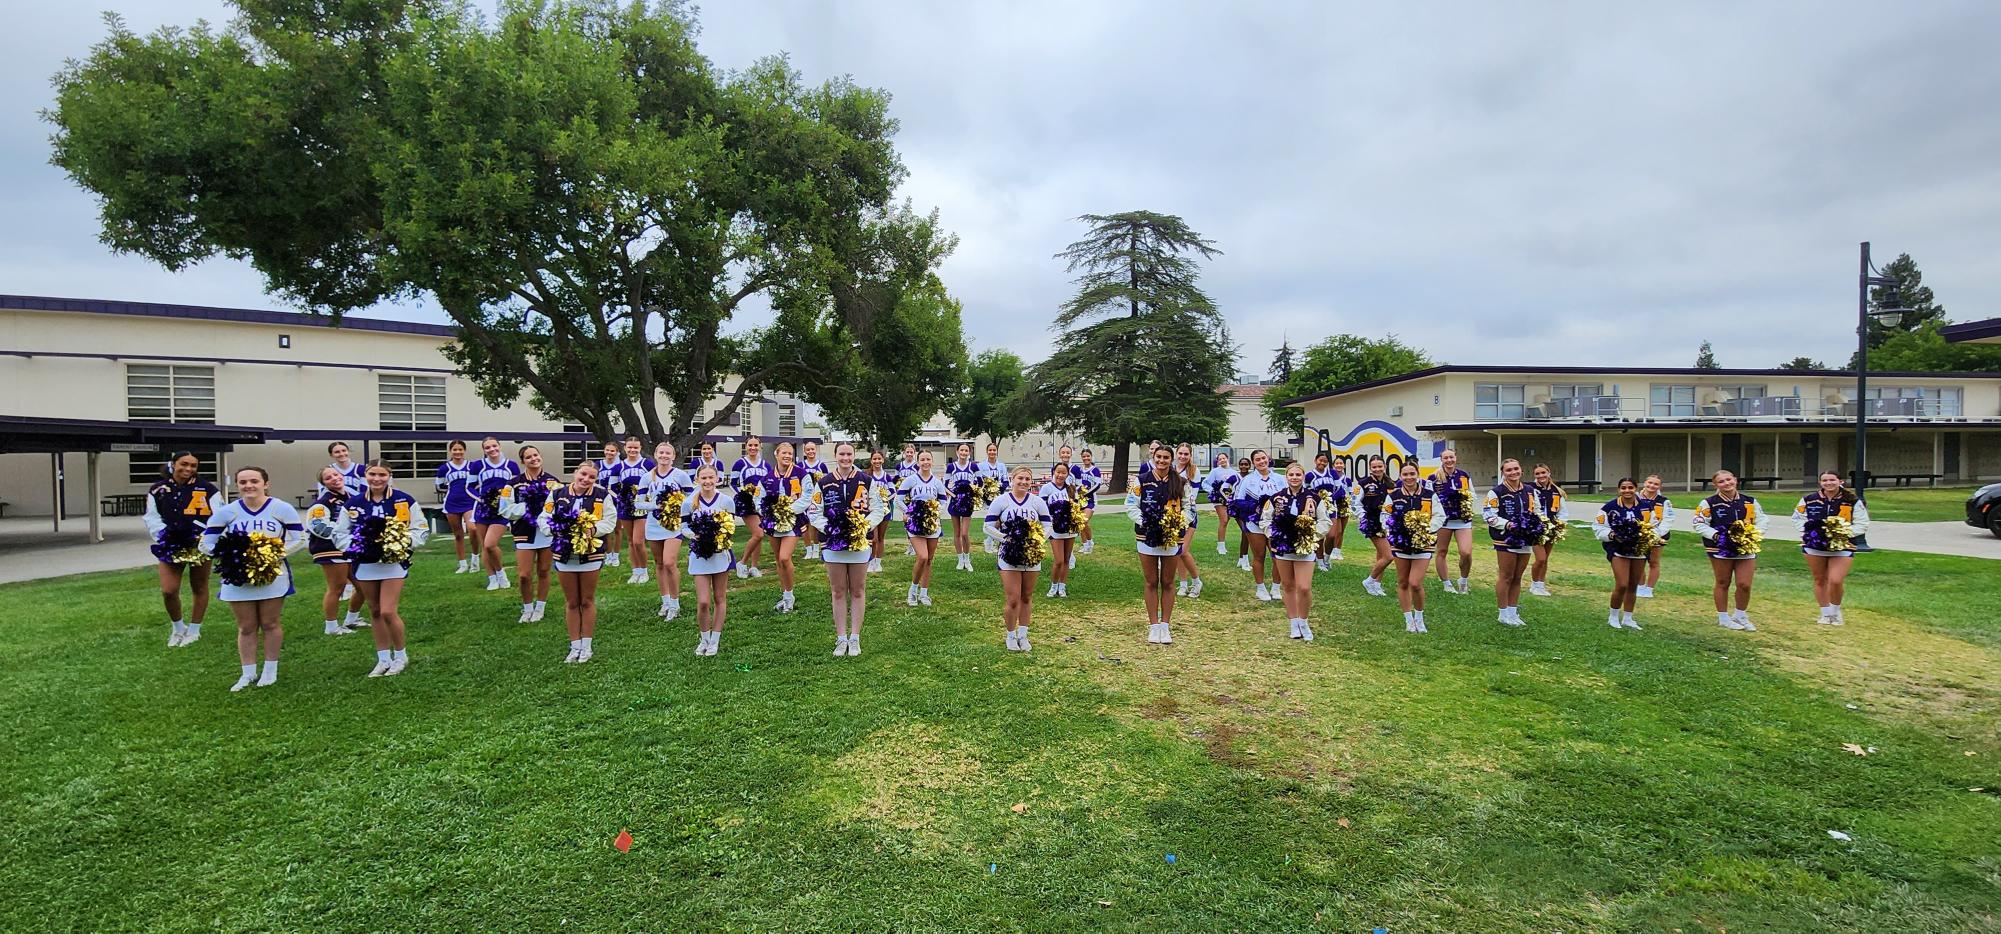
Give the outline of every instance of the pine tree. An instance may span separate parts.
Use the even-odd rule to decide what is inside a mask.
[[[1700,345],[1698,357],[1694,364],[1694,368],[1712,370],[1721,368],[1716,359],[1710,341],[1704,340]]]
[[[1933,290],[1923,284],[1923,276],[1909,254],[1902,254],[1878,271],[1882,277],[1893,280],[1893,285],[1871,287],[1870,295],[1871,310],[1901,308],[1906,310],[1895,318],[1870,317],[1867,323],[1868,346],[1873,353],[1897,335],[1917,333],[1928,323],[1946,324],[1945,309],[1935,301]],[[1857,361],[1852,353],[1848,369],[1854,369]],[[1878,365],[1871,360],[1872,370]]]
[[[1284,340],[1277,352],[1269,373],[1274,382],[1282,384],[1287,382],[1292,378],[1295,364],[1295,353],[1288,340]]]
[[[1059,431],[1078,431],[1088,443],[1113,446],[1112,489],[1123,489],[1130,471],[1128,447],[1146,437],[1206,444],[1228,435],[1229,401],[1218,388],[1233,378],[1236,355],[1220,312],[1196,284],[1200,272],[1196,261],[1221,254],[1179,217],[1141,210],[1111,215],[1087,215],[1079,219],[1091,225],[1088,235],[1057,254],[1077,276],[1078,293],[1060,308],[1055,325],[1062,330],[1051,356],[1028,371],[1021,408],[1033,421]]]

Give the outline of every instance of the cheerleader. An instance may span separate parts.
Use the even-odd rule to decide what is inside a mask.
[[[1067,580],[1074,563],[1074,552],[1078,530],[1083,523],[1082,499],[1084,491],[1067,463],[1060,461],[1051,468],[1048,479],[1037,492],[1050,512],[1051,520],[1048,535],[1050,556],[1053,560],[1052,582],[1046,596],[1052,598],[1067,598]]]
[[[1314,638],[1310,626],[1313,574],[1318,564],[1315,548],[1327,533],[1331,506],[1325,489],[1315,489],[1306,482],[1307,472],[1296,460],[1285,469],[1286,486],[1269,500],[1260,520],[1267,533],[1275,558],[1275,573],[1290,626],[1290,638],[1311,642]]]
[[[650,570],[647,563],[647,545],[644,535],[645,514],[633,505],[638,497],[638,488],[655,468],[655,461],[644,457],[642,440],[636,435],[626,435],[623,446],[623,457],[604,485],[613,492],[621,508],[615,536],[619,547],[614,547],[614,553],[620,553],[629,545],[633,567],[626,584],[641,584],[650,582]]]
[[[439,494],[447,524],[453,535],[458,562],[454,574],[472,573],[477,561],[470,546],[468,514],[473,510],[476,500],[472,490],[473,471],[467,460],[467,447],[463,441],[453,439],[448,446],[448,460],[439,464],[434,475],[434,487]]]
[[[1417,464],[1407,460],[1401,467],[1400,483],[1385,497],[1379,516],[1398,572],[1399,602],[1404,613],[1407,633],[1427,633],[1424,617],[1425,581],[1428,567],[1433,559],[1432,543],[1425,538],[1435,538],[1443,516],[1433,511],[1434,497],[1429,488],[1419,483]]]
[[[1172,644],[1171,626],[1175,593],[1173,586],[1180,554],[1189,534],[1187,522],[1191,493],[1186,477],[1172,468],[1172,449],[1161,447],[1154,449],[1150,464],[1139,475],[1125,502],[1128,514],[1133,520],[1136,543],[1146,587],[1144,601],[1149,619],[1148,643],[1153,644]]]
[[[366,466],[366,488],[350,498],[344,506],[342,529],[356,582],[374,616],[373,632],[377,661],[368,678],[399,675],[408,664],[404,622],[400,614],[400,600],[414,551],[424,545],[429,530],[420,506],[410,494],[394,488],[392,474],[381,460],[373,460]],[[389,523],[401,523],[400,532]]]
[[[1105,487],[1102,470],[1094,465],[1092,449],[1086,445],[1079,453],[1081,462],[1074,472],[1083,483],[1085,491],[1085,507],[1086,523],[1079,529],[1080,543],[1077,549],[1078,554],[1090,554],[1094,551],[1093,528],[1091,521],[1095,517],[1096,494]]]
[[[1048,504],[1033,491],[1033,472],[1027,466],[1017,466],[1011,472],[1009,490],[989,504],[983,518],[984,532],[999,554],[997,564],[1003,584],[1004,604],[1005,646],[1010,651],[1028,652],[1033,649],[1029,637],[1033,590],[1045,555],[1052,517]],[[995,446],[989,445],[990,452],[997,451]]]
[[[595,463],[579,464],[569,485],[558,487],[551,497],[542,521],[548,527],[554,566],[565,598],[565,622],[571,645],[565,663],[587,664],[593,653],[592,639],[597,617],[596,597],[599,574],[610,553],[610,535],[616,527],[621,507],[613,493],[597,482],[598,472]]]
[[[1427,486],[1444,521],[1444,534],[1439,535],[1435,547],[1435,567],[1446,592],[1464,595],[1470,593],[1469,579],[1472,566],[1473,499],[1470,475],[1459,469],[1456,449],[1448,448],[1441,454],[1440,469],[1427,481]],[[1457,585],[1448,574],[1448,552],[1455,541],[1459,552]]]
[[[917,446],[912,443],[905,443],[902,447],[901,456],[890,490],[900,489],[902,483],[917,471]],[[910,557],[915,554],[915,543],[907,537],[905,555]],[[891,500],[892,512],[888,518],[899,518],[894,515],[894,496]],[[886,535],[888,527],[886,522],[882,527]]]
[[[1607,558],[1613,569],[1614,581],[1607,623],[1612,628],[1642,629],[1633,616],[1637,592],[1644,575],[1651,539],[1659,533],[1652,532],[1651,505],[1639,495],[1637,486],[1630,477],[1619,480],[1617,497],[1603,505],[1594,522],[1594,534],[1604,545]]]
[[[949,493],[947,508],[953,526],[957,571],[973,572],[970,531],[971,519],[976,507],[976,487],[979,481],[979,471],[971,459],[972,447],[967,442],[957,445],[955,459],[945,468],[945,480]]]
[[[1268,602],[1278,598],[1278,594],[1269,589],[1265,580],[1266,557],[1269,543],[1265,528],[1259,518],[1264,513],[1267,500],[1284,488],[1285,480],[1271,471],[1270,455],[1261,449],[1252,454],[1252,472],[1239,483],[1233,505],[1240,525],[1249,537],[1250,567],[1255,583],[1255,596],[1259,601]]]
[[[1749,619],[1748,610],[1757,557],[1768,518],[1753,497],[1740,493],[1737,477],[1730,470],[1719,470],[1711,478],[1717,493],[1704,499],[1697,507],[1694,516],[1694,528],[1706,542],[1714,579],[1713,597],[1720,627],[1751,632],[1755,627]],[[1734,611],[1730,602],[1734,583]]]
[[[1241,477],[1240,473],[1231,467],[1228,454],[1217,454],[1212,468],[1203,480],[1203,487],[1213,508],[1216,521],[1216,551],[1218,555],[1227,555],[1226,534],[1230,523],[1228,504]]]
[[[675,466],[675,451],[670,443],[663,441],[654,446],[653,466],[638,485],[639,509],[645,516],[644,535],[654,566],[659,569],[658,586],[661,604],[658,616],[668,620],[676,619],[680,610],[679,592],[681,571],[679,557],[683,536],[683,512],[687,498],[694,493],[696,484],[686,471]]]
[[[1251,571],[1249,555],[1249,533],[1244,527],[1242,522],[1238,522],[1239,536],[1238,558],[1237,563],[1239,570],[1247,573]],[[1243,478],[1251,477],[1253,470],[1251,457],[1240,457],[1237,463],[1237,471],[1240,486]],[[1231,502],[1234,503],[1234,493]]]
[[[699,453],[687,466],[688,473],[692,477],[704,466],[710,466],[716,470],[719,478],[726,475],[725,466],[715,453],[715,444],[705,441],[699,445]]]
[[[1546,464],[1538,463],[1532,469],[1533,490],[1543,514],[1546,531],[1533,546],[1533,559],[1530,572],[1530,594],[1538,596],[1550,596],[1546,581],[1549,560],[1556,542],[1560,540],[1567,518],[1567,503],[1564,492],[1554,481],[1552,471]],[[1657,528],[1665,538],[1665,527],[1657,524]]]
[[[474,465],[471,488],[477,500],[473,512],[473,521],[481,551],[482,563],[487,575],[486,591],[505,590],[509,587],[501,561],[500,538],[509,526],[499,511],[502,491],[510,487],[521,473],[520,465],[503,457],[499,441],[494,436],[486,436],[481,443],[483,458]]]
[[[791,613],[796,605],[794,590],[796,571],[793,557],[804,521],[805,503],[803,497],[815,484],[807,470],[796,463],[793,445],[789,442],[781,442],[775,447],[776,465],[763,477],[759,513],[760,526],[770,540],[781,586],[781,596],[774,609],[782,613]]]
[[[1854,541],[1865,535],[1869,522],[1866,506],[1854,490],[1844,488],[1839,473],[1824,471],[1819,476],[1819,488],[1800,499],[1793,513],[1793,520],[1801,535],[1802,551],[1812,576],[1815,594],[1820,610],[1818,622],[1825,625],[1842,625],[1844,621],[1841,605],[1854,554]]]
[[[770,474],[770,467],[760,456],[761,440],[755,436],[748,436],[743,443],[743,455],[734,462],[730,471],[731,482],[734,489],[734,503],[739,522],[749,527],[749,538],[743,560],[737,564],[737,577],[744,579],[762,576],[762,571],[756,565],[765,536],[759,509],[764,480]]]
[[[1481,513],[1496,553],[1498,574],[1495,588],[1499,623],[1515,627],[1525,626],[1525,621],[1519,616],[1519,601],[1522,577],[1533,557],[1534,544],[1542,538],[1545,519],[1540,500],[1523,480],[1523,467],[1516,458],[1505,458],[1501,465],[1502,481],[1488,492]]]
[[[1382,518],[1384,502],[1398,483],[1388,475],[1385,459],[1378,455],[1369,457],[1367,472],[1355,485],[1354,494],[1358,504],[1358,529],[1364,538],[1371,542],[1375,555],[1370,571],[1362,582],[1365,592],[1378,597],[1386,596],[1380,580],[1383,573],[1394,560]]]
[[[688,573],[692,579],[697,601],[697,618],[700,638],[694,653],[699,656],[716,655],[727,612],[729,573],[734,565],[733,540],[734,522],[731,498],[721,493],[721,470],[711,461],[696,467],[694,493],[684,499],[680,507],[681,536],[688,540]]]
[[[1055,467],[1061,469],[1068,478],[1066,485],[1075,488],[1081,488],[1081,482],[1078,478],[1079,470],[1072,462],[1074,450],[1070,445],[1065,444],[1059,446]],[[1065,567],[1066,572],[1074,570],[1078,554],[1074,541],[1069,549]]]
[[[1188,534],[1184,537],[1179,561],[1181,574],[1176,584],[1176,594],[1192,599],[1199,598],[1203,583],[1199,575],[1199,569],[1191,546],[1197,534],[1199,515],[1194,498],[1200,491],[1200,474],[1192,459],[1192,447],[1185,442],[1174,446],[1174,470],[1183,476],[1189,498],[1185,512],[1188,523]]]
[[[1672,525],[1676,517],[1675,507],[1663,491],[1660,475],[1648,475],[1641,488],[1641,497],[1649,506],[1653,515],[1653,526],[1658,536],[1659,544],[1649,552],[1647,573],[1644,581],[1637,589],[1639,598],[1653,598],[1655,588],[1661,575],[1662,552],[1669,539]]]
[[[929,589],[938,543],[942,536],[941,520],[950,494],[945,478],[933,471],[933,454],[927,450],[918,455],[918,468],[913,474],[903,480],[898,490],[900,503],[905,520],[905,528],[915,546],[915,562],[906,600],[908,606],[932,606]]]
[[[620,471],[620,463],[623,457],[623,448],[619,442],[607,440],[603,446],[603,455],[596,463],[599,479],[608,487],[617,477]],[[608,552],[604,566],[615,567],[620,564],[622,551],[614,541]]]
[[[1329,530],[1317,546],[1317,569],[1323,571],[1331,570],[1330,562],[1344,560],[1341,545],[1351,507],[1352,481],[1342,470],[1340,463],[1331,461],[1329,455],[1323,453],[1316,456],[1316,470],[1308,473],[1308,483],[1319,491],[1322,499],[1327,505],[1330,518]]]
[[[242,673],[230,690],[237,693],[249,686],[269,687],[277,680],[278,660],[283,640],[281,613],[284,599],[294,592],[289,562],[283,557],[304,544],[304,529],[298,514],[291,505],[269,496],[267,471],[260,467],[239,467],[233,476],[239,498],[213,510],[206,523],[200,545],[201,552],[215,558],[222,582],[219,598],[229,604],[238,628],[237,644]],[[265,657],[260,675],[257,664],[260,636]]]
[[[514,542],[514,552],[522,610],[519,623],[539,622],[544,618],[551,581],[553,562],[551,539],[547,522],[553,496],[563,485],[561,479],[544,470],[544,460],[537,447],[525,444],[517,452],[523,470],[513,483],[502,491],[501,510]]]
[[[866,544],[886,514],[886,505],[873,479],[856,468],[854,444],[848,442],[837,443],[835,466],[810,496],[809,522],[823,533],[822,559],[828,574],[836,639],[835,656],[860,656],[860,637],[866,606],[866,578],[871,548]]]
[[[168,647],[180,647],[198,641],[209,600],[210,564],[200,548],[205,525],[223,499],[218,485],[199,478],[200,459],[191,452],[178,452],[169,459],[165,476],[148,489],[144,521],[152,543],[150,548],[157,561],[158,580],[164,608],[171,624]],[[181,591],[184,578],[192,591],[192,613],[184,616]]]
[[[885,469],[886,455],[881,449],[869,453],[867,475],[874,490],[894,490],[898,484],[898,478]],[[881,573],[883,569],[882,561],[886,554],[887,523],[882,523],[870,532],[870,559],[865,573]],[[824,560],[824,543],[821,554]],[[889,509],[885,506],[886,515]]]
[[[335,441],[329,444],[327,450],[331,460],[331,466],[342,475],[350,492],[362,489],[365,485],[364,466],[353,460],[350,447],[344,442]]]
[[[347,486],[345,477],[333,464],[321,468],[319,479],[320,492],[309,506],[306,516],[308,534],[306,550],[314,564],[320,568],[325,585],[322,601],[323,635],[344,635],[369,624],[362,619],[363,594],[352,586],[351,563],[344,546],[331,537],[316,532],[317,520],[333,522],[343,513],[347,502],[356,492]],[[344,621],[340,609],[344,596],[348,606]]]
[[[809,477],[817,485],[819,478],[827,474],[827,465],[820,459],[817,441],[808,439],[802,443],[800,463]],[[817,538],[817,532],[808,522],[801,525],[800,535],[807,548],[805,559],[809,561],[818,559],[820,547]]]

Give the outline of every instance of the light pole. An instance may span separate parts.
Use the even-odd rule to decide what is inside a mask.
[[[1860,243],[1860,255],[1858,285],[1858,348],[1856,360],[1857,387],[1854,456],[1852,467],[1852,483],[1858,497],[1866,497],[1867,482],[1866,459],[1866,426],[1870,406],[1867,397],[1867,363],[1869,324],[1872,317],[1897,317],[1909,310],[1902,306],[1901,295],[1895,291],[1896,280],[1875,274],[1870,258],[1870,242]],[[1869,293],[1870,287],[1883,287],[1890,290],[1885,296],[1884,306],[1872,311]]]

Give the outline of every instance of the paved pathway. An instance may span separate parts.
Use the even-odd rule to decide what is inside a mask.
[[[1877,550],[1893,550],[2001,560],[2001,538],[1956,520],[1952,521],[1918,522],[1874,521],[1870,525],[1866,540]],[[1767,529],[1767,537],[1777,540],[1796,541],[1800,538],[1789,515],[1794,499],[1786,499],[1783,508],[1774,514]],[[1603,502],[1580,497],[1570,501],[1569,514],[1573,522],[1584,522],[1594,516]],[[1694,500],[1685,505],[1678,505],[1674,531],[1691,532]]]

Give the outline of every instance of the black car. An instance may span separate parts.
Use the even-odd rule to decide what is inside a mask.
[[[2001,537],[2001,482],[1979,488],[1966,503],[1966,523],[1971,526],[1986,529],[1997,537]]]

